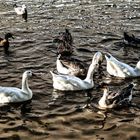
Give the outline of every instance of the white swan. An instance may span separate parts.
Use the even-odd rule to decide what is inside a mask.
[[[14,9],[17,14],[18,15],[22,15],[22,17],[27,23],[27,8],[25,4],[24,4],[20,7],[15,4],[14,5]]]
[[[99,63],[98,58],[99,58],[97,54],[93,56],[92,62],[90,66],[89,67],[87,75],[85,79],[83,80],[80,79],[80,78],[70,75],[64,75],[60,74],[60,75],[55,74],[51,71],[50,71],[52,75],[53,79],[53,85],[54,89],[65,91],[69,91],[84,90],[90,89],[94,87],[93,76],[93,74],[95,71],[99,66],[98,61]]]
[[[123,78],[133,77],[137,77],[140,76],[140,61],[138,62],[135,68],[132,67],[127,64],[123,63],[124,62],[119,61],[110,54],[107,55],[109,56],[105,55],[105,56],[107,63],[107,71],[110,75]]]
[[[26,70],[23,74],[22,79],[22,89],[21,89],[14,87],[1,87],[0,85],[0,103],[4,103],[15,102],[20,102],[24,101],[29,100],[32,98],[33,94],[31,90],[28,85],[28,77],[31,77],[33,75],[32,71],[28,70],[27,72]]]
[[[109,92],[109,89],[106,87],[103,88],[104,92],[102,97],[101,98],[98,103],[99,104],[99,108],[103,109],[112,108],[122,105],[126,105],[131,102],[132,98],[132,92],[134,85],[133,83],[123,89],[119,92],[116,92],[112,93],[114,92]]]

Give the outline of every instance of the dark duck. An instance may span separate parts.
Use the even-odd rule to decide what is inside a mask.
[[[61,54],[63,56],[67,56],[72,54],[73,52],[73,39],[71,34],[68,29],[65,29],[65,32],[61,32],[60,31],[59,36],[58,36],[52,41],[55,43],[57,43],[57,54]]]
[[[9,38],[14,38],[12,34],[10,33],[6,33],[5,36],[4,40],[3,38],[0,38],[0,46],[4,48],[4,53],[7,55],[9,55]]]
[[[140,38],[136,38],[133,34],[131,35],[127,34],[129,33],[124,32],[124,41],[129,45],[138,46],[136,45],[140,44]]]
[[[132,93],[134,86],[134,85],[132,82],[131,84],[124,88],[119,92],[110,92],[108,87],[106,86],[103,87],[103,91],[104,91],[103,95],[99,101],[98,104],[99,104],[99,108],[104,109],[111,108],[115,108],[119,106],[125,106],[129,104],[131,102],[132,98]]]

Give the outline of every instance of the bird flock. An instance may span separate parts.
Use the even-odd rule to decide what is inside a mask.
[[[50,71],[50,72],[52,76],[53,88],[57,90],[66,91],[75,91],[92,89],[94,86],[94,73],[98,70],[101,65],[102,62],[105,58],[106,62],[106,69],[109,74],[116,77],[123,78],[128,78],[139,77],[140,75],[140,61],[137,63],[135,68],[134,68],[111,55],[110,53],[96,52],[93,56],[91,63],[89,66],[84,62],[78,59],[72,58],[71,55],[72,55],[74,51],[73,38],[71,34],[68,29],[64,29],[66,30],[64,32],[60,32],[58,36],[53,39],[53,43],[55,43],[57,47],[57,52],[56,65],[57,73]],[[31,71],[32,70],[28,70],[23,73],[22,80],[22,87],[21,89],[14,87],[4,87],[0,86],[0,103],[21,102],[26,101],[32,99],[33,94],[31,89],[29,88],[28,83],[28,78],[33,76],[36,74]],[[127,86],[120,91],[118,92],[113,92],[109,91],[109,86],[105,85],[102,86],[103,94],[101,98],[99,99],[98,104],[99,108],[104,109],[117,107],[117,106],[125,104],[125,105],[131,103],[132,97],[133,89],[136,85],[132,82]],[[13,34],[9,33],[6,33],[4,38],[0,38],[0,46],[3,47],[5,55],[9,55],[9,38],[13,38]],[[135,37],[134,35],[129,35],[128,33],[124,32],[124,42],[129,45],[136,46],[140,45],[140,39]],[[27,14],[27,9],[26,5],[18,6],[14,3],[14,9],[17,15],[20,15],[27,23],[28,12]]]

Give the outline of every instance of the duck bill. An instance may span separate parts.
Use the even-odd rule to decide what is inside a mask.
[[[106,54],[105,56],[106,60],[109,60],[109,58]]]

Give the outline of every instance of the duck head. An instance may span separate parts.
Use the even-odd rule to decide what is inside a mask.
[[[5,35],[5,39],[12,38],[14,39],[13,35],[10,33],[6,33]]]
[[[73,44],[73,39],[71,34],[68,29],[65,29],[65,32],[60,32],[58,36],[55,38],[53,42],[56,43],[61,43],[61,41],[65,42],[71,45]]]
[[[16,3],[12,6],[15,8],[18,7]]]

